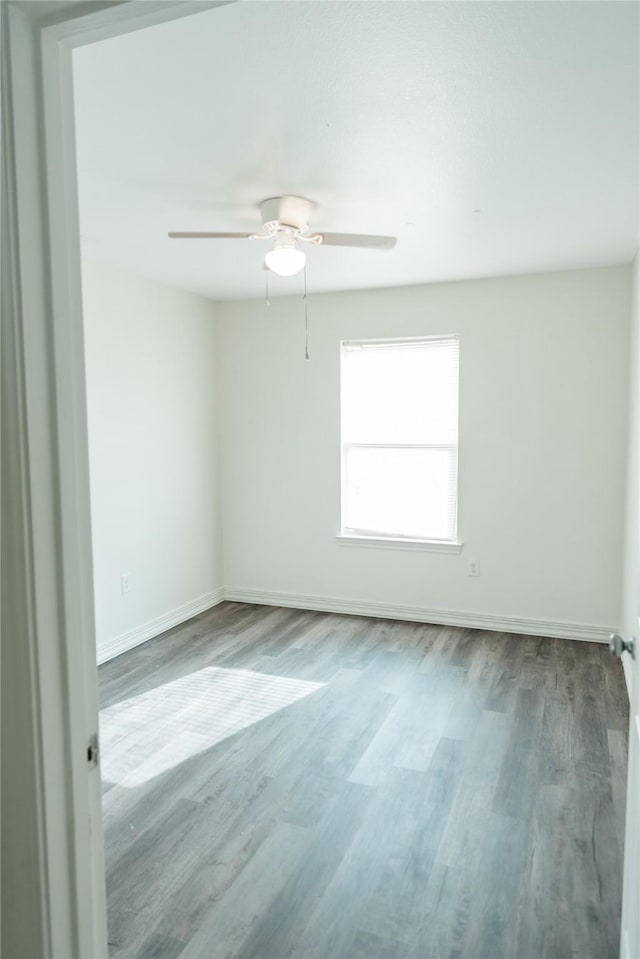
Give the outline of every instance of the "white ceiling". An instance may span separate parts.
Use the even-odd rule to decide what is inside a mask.
[[[260,200],[285,193],[303,195],[317,202],[312,229],[395,234],[399,241],[394,251],[308,248],[308,284],[312,290],[341,290],[605,265],[631,261],[639,242],[639,5],[633,2],[282,2],[238,2],[77,50],[74,56],[82,236],[87,254],[149,277],[221,300],[264,295],[263,244],[244,241],[170,241],[167,230],[258,230]],[[273,279],[274,293],[299,292],[301,278]]]

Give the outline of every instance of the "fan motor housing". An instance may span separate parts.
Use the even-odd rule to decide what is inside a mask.
[[[308,199],[295,196],[284,196],[267,199],[261,202],[260,206],[263,228],[268,233],[274,233],[284,227],[301,233],[308,229],[310,217],[315,205]]]

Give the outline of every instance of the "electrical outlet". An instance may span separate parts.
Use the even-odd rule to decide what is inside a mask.
[[[471,577],[480,577],[480,564],[479,560],[470,560],[468,563],[468,575]]]
[[[131,573],[121,574],[121,594],[124,595],[130,592],[131,586]]]

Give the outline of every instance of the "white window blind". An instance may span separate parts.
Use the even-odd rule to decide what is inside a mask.
[[[341,344],[342,528],[343,534],[446,541],[455,541],[457,512],[458,412],[458,382],[459,342],[456,336],[414,340],[346,341]]]

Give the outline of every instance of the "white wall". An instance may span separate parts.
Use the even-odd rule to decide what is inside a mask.
[[[624,555],[622,632],[625,637],[634,636],[638,638],[638,617],[640,613],[639,597],[640,585],[640,558],[638,551],[640,532],[640,513],[639,509],[640,487],[640,454],[639,443],[640,415],[640,252],[635,258],[632,269],[633,279],[631,314],[630,349],[629,419]],[[631,662],[628,656],[622,656],[630,698],[632,678]]]
[[[273,300],[269,311],[262,301],[220,304],[224,418],[223,422],[225,579],[228,595],[239,598],[336,608],[412,613],[416,618],[449,620],[541,632],[599,638],[619,622],[626,451],[630,269],[619,268],[314,296],[309,300],[311,361],[305,362],[302,305],[300,297]],[[339,341],[344,338],[390,337],[449,333],[461,335],[460,476],[459,531],[465,546],[460,555],[345,547],[336,543],[339,520]],[[469,558],[480,559],[481,577],[466,576]]]
[[[219,492],[219,455],[218,350],[215,305],[211,301],[85,260],[83,277],[97,642],[100,660],[158,633],[222,598],[222,545]],[[121,594],[121,574],[130,574],[131,592]]]

